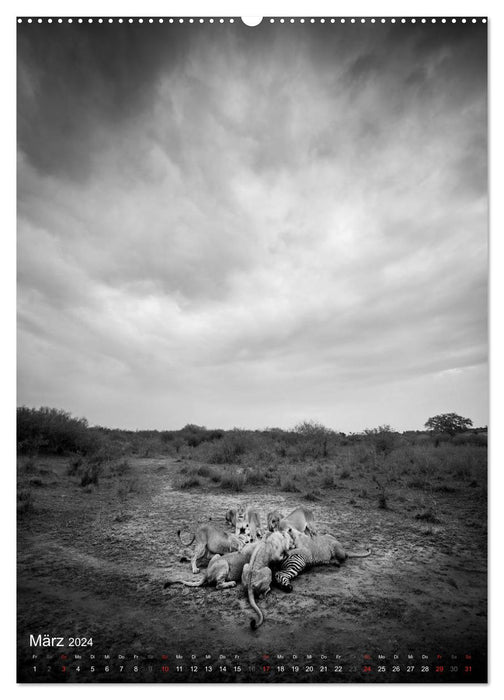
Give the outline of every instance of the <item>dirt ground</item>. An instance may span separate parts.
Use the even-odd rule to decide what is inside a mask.
[[[479,681],[485,680],[487,607],[486,574],[486,481],[473,488],[465,485],[435,496],[440,523],[428,524],[412,517],[416,504],[410,492],[390,501],[388,509],[378,509],[376,499],[359,498],[363,484],[350,478],[320,501],[309,503],[320,530],[334,533],[347,549],[372,548],[370,558],[349,560],[339,568],[318,567],[296,579],[290,595],[275,588],[261,604],[266,617],[264,625],[254,633],[248,626],[253,613],[240,587],[224,591],[207,588],[162,587],[167,577],[180,573],[191,579],[190,564],[179,562],[184,550],[175,534],[178,528],[191,532],[209,517],[223,528],[225,510],[240,503],[254,504],[264,519],[270,510],[288,511],[301,503],[299,494],[275,492],[262,487],[239,494],[197,490],[176,490],[172,483],[180,465],[172,458],[130,460],[137,481],[129,495],[118,495],[118,479],[102,479],[98,487],[81,488],[77,479],[66,475],[67,460],[37,460],[38,478],[22,475],[33,494],[34,511],[20,516],[18,534],[18,681],[63,681],[278,681],[400,682]],[[64,648],[29,648],[29,635],[63,636]],[[93,647],[69,648],[68,637],[93,638]]]

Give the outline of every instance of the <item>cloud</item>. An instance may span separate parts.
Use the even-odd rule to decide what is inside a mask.
[[[460,382],[461,413],[486,421],[486,385],[478,369],[486,363],[486,95],[484,38],[479,27],[432,28],[332,27],[179,27],[49,28],[23,27],[19,44],[19,199],[18,203],[19,401],[62,406],[108,426],[153,427],[218,420],[223,425],[289,425],[293,418],[313,417],[346,431],[371,425],[381,405],[380,391],[395,397],[377,422],[412,428],[422,418],[413,407],[405,418],[404,397],[412,388],[434,398],[443,376]],[[481,380],[476,397],[474,375]]]

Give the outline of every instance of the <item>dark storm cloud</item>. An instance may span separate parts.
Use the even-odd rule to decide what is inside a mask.
[[[36,25],[24,23],[18,26],[18,135],[20,147],[39,170],[51,174],[81,178],[89,175],[93,150],[101,148],[110,129],[121,128],[121,124],[140,118],[153,99],[159,74],[171,74],[181,62],[187,46],[187,30],[183,28],[170,32],[160,25],[86,25],[44,25],[43,30]]]
[[[415,427],[425,421],[429,402],[450,402],[455,386],[462,405],[446,407],[485,421],[486,289],[486,52],[483,26],[268,25],[253,29],[236,25],[20,25],[18,110],[19,142],[19,393],[21,402],[61,405],[100,423],[145,427],[215,421],[230,425],[288,424],[309,416],[345,430],[381,423]],[[393,398],[383,415],[384,394]]]

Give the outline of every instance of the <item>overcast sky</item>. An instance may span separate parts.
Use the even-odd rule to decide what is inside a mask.
[[[306,418],[346,432],[388,424],[397,429],[420,429],[430,415],[454,411],[481,425],[487,424],[487,308],[486,25],[267,25],[254,28],[235,25],[18,25],[18,405],[60,407],[95,424],[128,428],[179,428],[189,422],[214,427],[289,427]]]

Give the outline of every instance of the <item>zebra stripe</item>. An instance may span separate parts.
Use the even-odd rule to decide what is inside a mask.
[[[298,553],[293,553],[288,555],[281,565],[280,569],[275,574],[275,581],[282,587],[290,589],[293,587],[290,584],[291,580],[298,576],[301,572],[307,568],[307,562],[305,557]]]

